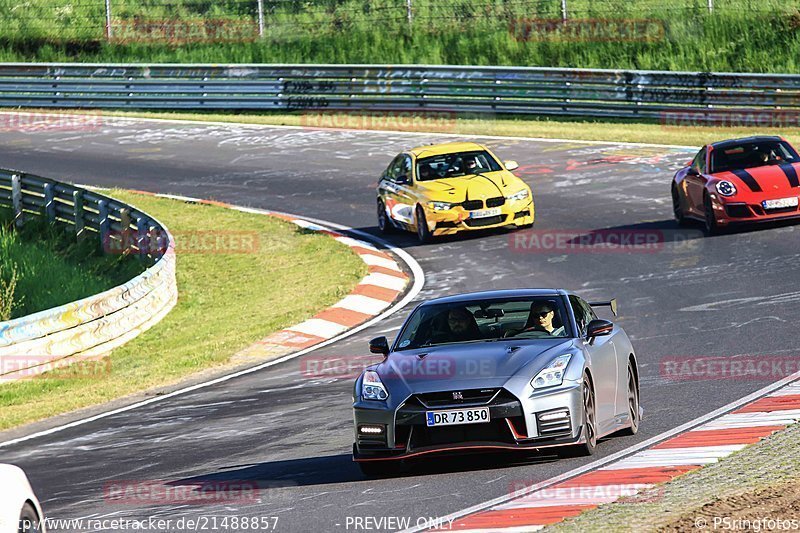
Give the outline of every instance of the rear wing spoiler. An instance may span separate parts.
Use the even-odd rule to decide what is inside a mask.
[[[617,300],[614,298],[608,301],[593,302],[589,302],[589,306],[596,307],[606,306],[610,308],[615,317],[618,315],[617,308]]]

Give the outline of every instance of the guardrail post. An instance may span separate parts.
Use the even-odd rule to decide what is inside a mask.
[[[413,20],[413,13],[412,0],[406,0],[406,2],[407,20],[409,24],[412,24]]]
[[[121,247],[121,253],[126,254],[131,253],[131,249],[130,246],[132,241],[131,237],[131,221],[130,210],[126,208],[122,208],[119,212],[121,233],[120,236],[122,242]]]
[[[79,190],[73,191],[73,211],[75,231],[76,237],[79,238],[83,237],[84,227],[84,222],[83,215],[84,217],[83,200],[83,191]]]
[[[110,221],[108,217],[108,204],[106,200],[101,200],[98,202],[99,224],[100,245],[104,252],[108,252],[110,248],[109,229],[110,225]]]
[[[708,0],[707,5],[709,13],[712,13],[714,9],[713,0]]]
[[[14,223],[17,228],[21,228],[24,222],[23,215],[22,190],[21,189],[21,176],[18,174],[12,174],[11,180],[12,190],[12,203],[14,214]]]
[[[567,5],[567,0],[561,0],[561,6],[562,22],[566,22],[568,18]]]
[[[56,215],[54,195],[54,187],[52,183],[45,183],[44,188],[44,213],[49,223],[54,223],[56,220]]]
[[[136,221],[137,231],[137,246],[139,250],[139,258],[142,260],[146,259],[149,248],[148,230],[148,226],[144,217],[137,217]]]

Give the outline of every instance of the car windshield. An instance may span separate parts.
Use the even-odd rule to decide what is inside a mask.
[[[418,181],[427,181],[439,179],[465,176],[485,172],[492,172],[502,170],[500,165],[486,150],[480,150],[439,155],[418,159],[416,173]]]
[[[776,140],[768,140],[766,141],[748,142],[715,149],[711,153],[711,173],[731,171],[787,162],[798,162],[798,154],[787,142]]]
[[[571,330],[562,298],[557,296],[479,300],[456,303],[424,305],[416,309],[404,326],[397,340],[396,350],[407,350],[428,346],[458,343],[491,341],[505,338],[524,339],[546,339],[571,336]]]

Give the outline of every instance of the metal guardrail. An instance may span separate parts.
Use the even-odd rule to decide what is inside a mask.
[[[177,302],[174,242],[168,230],[155,219],[131,206],[108,197],[73,185],[12,170],[0,169],[0,206],[14,209],[15,225],[20,226],[33,217],[43,217],[52,223],[72,228],[78,238],[98,239],[105,250],[115,250],[135,253],[150,264],[149,268],[128,282],[99,294],[55,308],[0,323],[0,381],[6,380],[9,374],[35,374],[37,367],[46,368],[54,361],[68,361],[105,354],[128,341],[160,320]],[[158,235],[158,246],[152,246],[152,235]]]
[[[797,114],[800,110],[800,75],[561,69],[526,67],[418,66],[393,65],[202,65],[16,64],[0,64],[0,107],[58,108],[230,110],[400,112],[489,113],[661,119],[665,121],[683,117],[694,122],[740,119],[743,123],[763,121],[763,114]]]

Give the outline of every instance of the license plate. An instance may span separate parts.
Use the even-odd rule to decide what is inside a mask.
[[[440,426],[482,423],[486,423],[490,421],[490,417],[489,408],[483,407],[484,408],[463,409],[453,410],[431,411],[426,412],[427,426]]]
[[[762,202],[763,209],[775,209],[791,207],[798,207],[798,197],[789,197],[791,198],[786,198],[770,200],[766,200]]]
[[[489,208],[491,209],[479,210],[470,212],[470,218],[485,218],[500,215],[501,213],[501,208]]]

